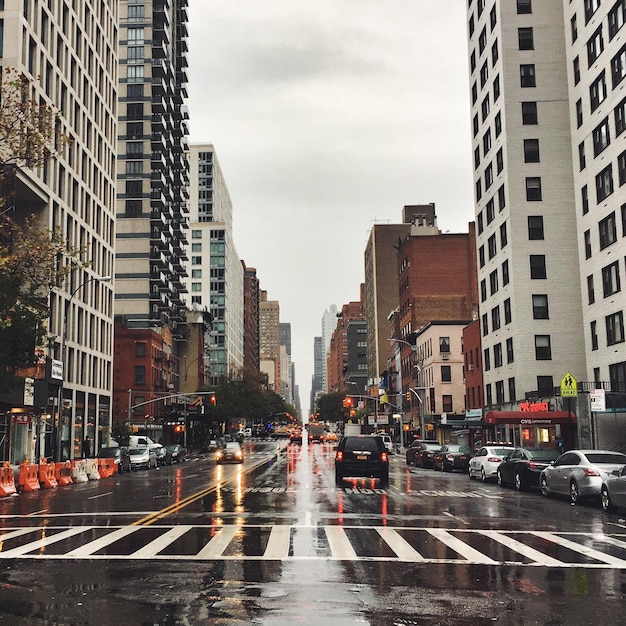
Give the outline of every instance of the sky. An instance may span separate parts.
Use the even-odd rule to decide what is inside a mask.
[[[189,0],[189,82],[190,142],[213,143],[233,204],[234,239],[239,256],[257,272],[261,288],[280,305],[280,322],[291,323],[292,355],[305,422],[311,388],[314,336],[320,336],[323,311],[359,299],[359,288],[364,279],[364,250],[374,224],[400,223],[403,205],[435,203],[440,230],[464,233],[473,217],[473,199],[465,2],[451,0]]]

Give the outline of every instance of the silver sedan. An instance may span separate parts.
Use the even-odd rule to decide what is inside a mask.
[[[575,503],[582,498],[599,497],[603,482],[613,470],[620,469],[626,464],[626,455],[618,452],[603,450],[572,450],[563,454],[546,468],[542,472],[540,478],[541,493],[545,496],[555,494],[568,495],[571,503]]]
[[[611,511],[618,507],[622,508],[626,508],[626,465],[620,469],[612,471],[611,474],[604,479],[601,489],[601,500],[602,508],[606,511]]]

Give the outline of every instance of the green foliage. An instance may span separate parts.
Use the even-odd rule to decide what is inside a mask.
[[[345,393],[341,392],[333,392],[335,393],[326,394],[319,396],[316,401],[316,413],[319,413],[319,420],[326,422],[339,422],[343,421],[343,400],[345,397]]]

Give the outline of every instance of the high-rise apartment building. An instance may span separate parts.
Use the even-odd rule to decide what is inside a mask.
[[[187,291],[185,298],[189,307],[210,312],[213,322],[210,344],[210,384],[215,385],[225,376],[240,372],[244,366],[244,269],[235,247],[232,224],[233,207],[224,176],[212,144],[191,144],[190,149],[190,222],[191,236],[187,245],[187,256],[190,260],[189,274],[186,280]]]
[[[170,327],[175,342],[184,338],[186,330],[185,293],[189,166],[187,154],[188,116],[185,104],[187,77],[187,0],[156,0],[149,2],[121,0],[119,4],[120,16],[119,51],[119,121],[116,250],[116,277],[115,315],[120,317],[127,328]]]
[[[269,388],[280,394],[281,389],[280,352],[280,307],[278,301],[269,301],[267,298],[267,291],[261,289],[260,293],[259,310],[259,329],[260,351],[261,371],[267,375]]]
[[[252,267],[247,267],[242,260],[242,264],[244,271],[244,377],[251,377],[256,381],[260,367],[259,328],[259,280],[256,273],[256,269]]]
[[[325,360],[325,352],[323,348],[323,340],[321,336],[314,337],[313,353],[314,355],[314,369],[312,377],[310,400],[309,409],[309,413],[313,413],[315,409],[315,404],[316,398],[324,392],[324,388],[322,385],[323,370],[324,372],[323,363]]]
[[[324,313],[322,319],[322,389],[326,394],[329,391],[328,386],[327,356],[332,336],[337,324],[337,307],[333,304]]]
[[[579,253],[576,206],[572,157],[566,54],[567,43],[563,26],[563,0],[532,0],[500,1],[470,0],[467,11],[468,22],[478,278],[485,401],[486,408],[507,407],[526,397],[550,399],[567,371],[582,381],[586,371],[579,272]],[[583,1],[571,3],[582,9]]]
[[[9,195],[3,209],[4,218],[20,221],[34,213],[39,225],[59,232],[73,248],[82,250],[81,267],[71,271],[66,281],[52,291],[47,332],[54,340],[46,352],[42,347],[42,359],[53,365],[44,379],[34,381],[34,394],[22,393],[21,403],[11,406],[15,413],[24,412],[25,420],[1,420],[2,441],[10,443],[10,449],[3,448],[3,458],[12,461],[33,460],[52,455],[57,459],[80,457],[82,440],[89,437],[92,451],[108,441],[110,430],[113,342],[113,290],[108,278],[112,275],[114,262],[115,168],[116,159],[118,3],[18,0],[4,0],[0,5],[0,64],[3,69],[14,68],[31,82],[32,99],[57,109],[56,137],[67,136],[69,141],[56,144],[57,154],[35,169],[18,167],[10,173],[5,171],[3,183]]]

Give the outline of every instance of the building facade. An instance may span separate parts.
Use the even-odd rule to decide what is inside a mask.
[[[71,271],[66,281],[51,292],[47,332],[53,339],[49,348],[41,348],[41,361],[47,365],[45,379],[31,381],[33,393],[22,393],[19,403],[3,403],[0,424],[2,439],[12,444],[2,449],[3,459],[18,462],[53,456],[56,460],[80,457],[84,438],[90,438],[92,451],[110,439],[113,344],[113,288],[110,279],[114,270],[115,172],[116,165],[118,4],[86,1],[78,3],[5,0],[0,5],[0,62],[3,68],[14,68],[31,83],[31,98],[57,110],[56,138],[66,135],[68,142],[57,142],[55,156],[34,169],[18,167],[4,183],[10,191],[4,202],[3,216],[20,222],[33,213],[39,226],[58,232],[72,249],[80,250],[79,266]]]
[[[244,276],[244,378],[249,378],[256,379],[260,370],[259,325],[259,281],[255,268],[246,266],[242,260]]]

